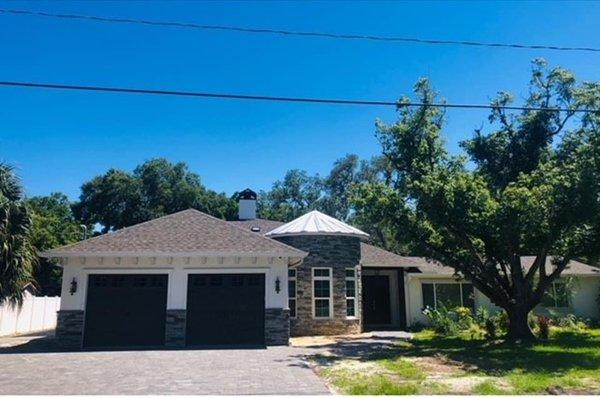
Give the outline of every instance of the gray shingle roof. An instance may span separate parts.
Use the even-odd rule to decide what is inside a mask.
[[[231,221],[229,223],[252,231],[252,228],[257,228],[260,230],[252,232],[259,233],[263,235],[272,230],[284,224],[284,222],[262,219],[255,219],[251,220]]]
[[[57,257],[73,255],[108,255],[112,254],[133,255],[139,254],[168,255],[172,254],[187,255],[217,255],[221,254],[258,256],[265,255],[292,257],[304,257],[306,253],[277,241],[268,238],[196,210],[190,209],[142,223],[113,232],[98,236],[81,242],[51,250],[43,254],[48,257]]]
[[[368,267],[417,267],[420,263],[414,260],[418,258],[401,256],[383,249],[363,242],[361,242],[361,265]]]
[[[409,257],[414,261],[415,261],[420,272],[425,274],[448,275],[454,275],[454,269],[450,267],[441,265],[441,263],[434,261],[430,261],[423,257]],[[568,264],[566,269],[561,274],[567,276],[572,275],[595,275],[600,276],[600,269],[572,259]],[[535,256],[521,256],[521,263],[524,269],[527,270],[531,267],[535,259]],[[551,257],[547,257],[546,262],[547,271],[553,268]]]

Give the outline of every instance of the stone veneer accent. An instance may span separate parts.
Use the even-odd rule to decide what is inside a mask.
[[[265,311],[265,345],[289,345],[290,329],[289,309],[275,308],[267,308]]]
[[[296,268],[296,317],[291,320],[291,336],[345,334],[360,333],[362,329],[361,312],[361,296],[360,241],[358,237],[327,235],[300,235],[274,238],[284,243],[309,253],[301,265]],[[332,274],[333,317],[329,319],[314,319],[312,309],[312,271],[313,267],[327,267],[332,268]],[[356,267],[357,295],[356,299],[357,305],[356,318],[348,319],[346,315],[346,292],[345,269]]]
[[[186,328],[186,310],[166,310],[165,337],[165,347],[180,348],[185,346]]]
[[[57,324],[55,332],[56,337],[60,346],[64,348],[73,349],[81,349],[83,344],[84,316],[84,311],[80,310],[61,310],[57,312]]]

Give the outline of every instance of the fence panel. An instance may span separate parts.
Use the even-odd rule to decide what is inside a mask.
[[[56,325],[57,313],[60,307],[60,297],[36,297],[28,295],[24,299],[22,307],[18,307],[7,304],[0,305],[0,336],[6,336],[16,334],[22,334],[54,329]]]

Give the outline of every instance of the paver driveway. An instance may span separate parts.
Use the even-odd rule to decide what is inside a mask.
[[[0,394],[298,394],[329,394],[328,390],[324,384],[303,361],[303,348],[273,347],[266,349],[184,350],[80,352],[32,352],[18,347],[0,348]]]

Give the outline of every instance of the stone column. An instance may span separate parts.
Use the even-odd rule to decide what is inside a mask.
[[[265,311],[265,345],[289,345],[290,329],[289,310],[280,308],[267,308]]]
[[[81,349],[83,345],[84,311],[80,310],[61,310],[57,312],[57,323],[55,335],[60,346],[67,349]]]

